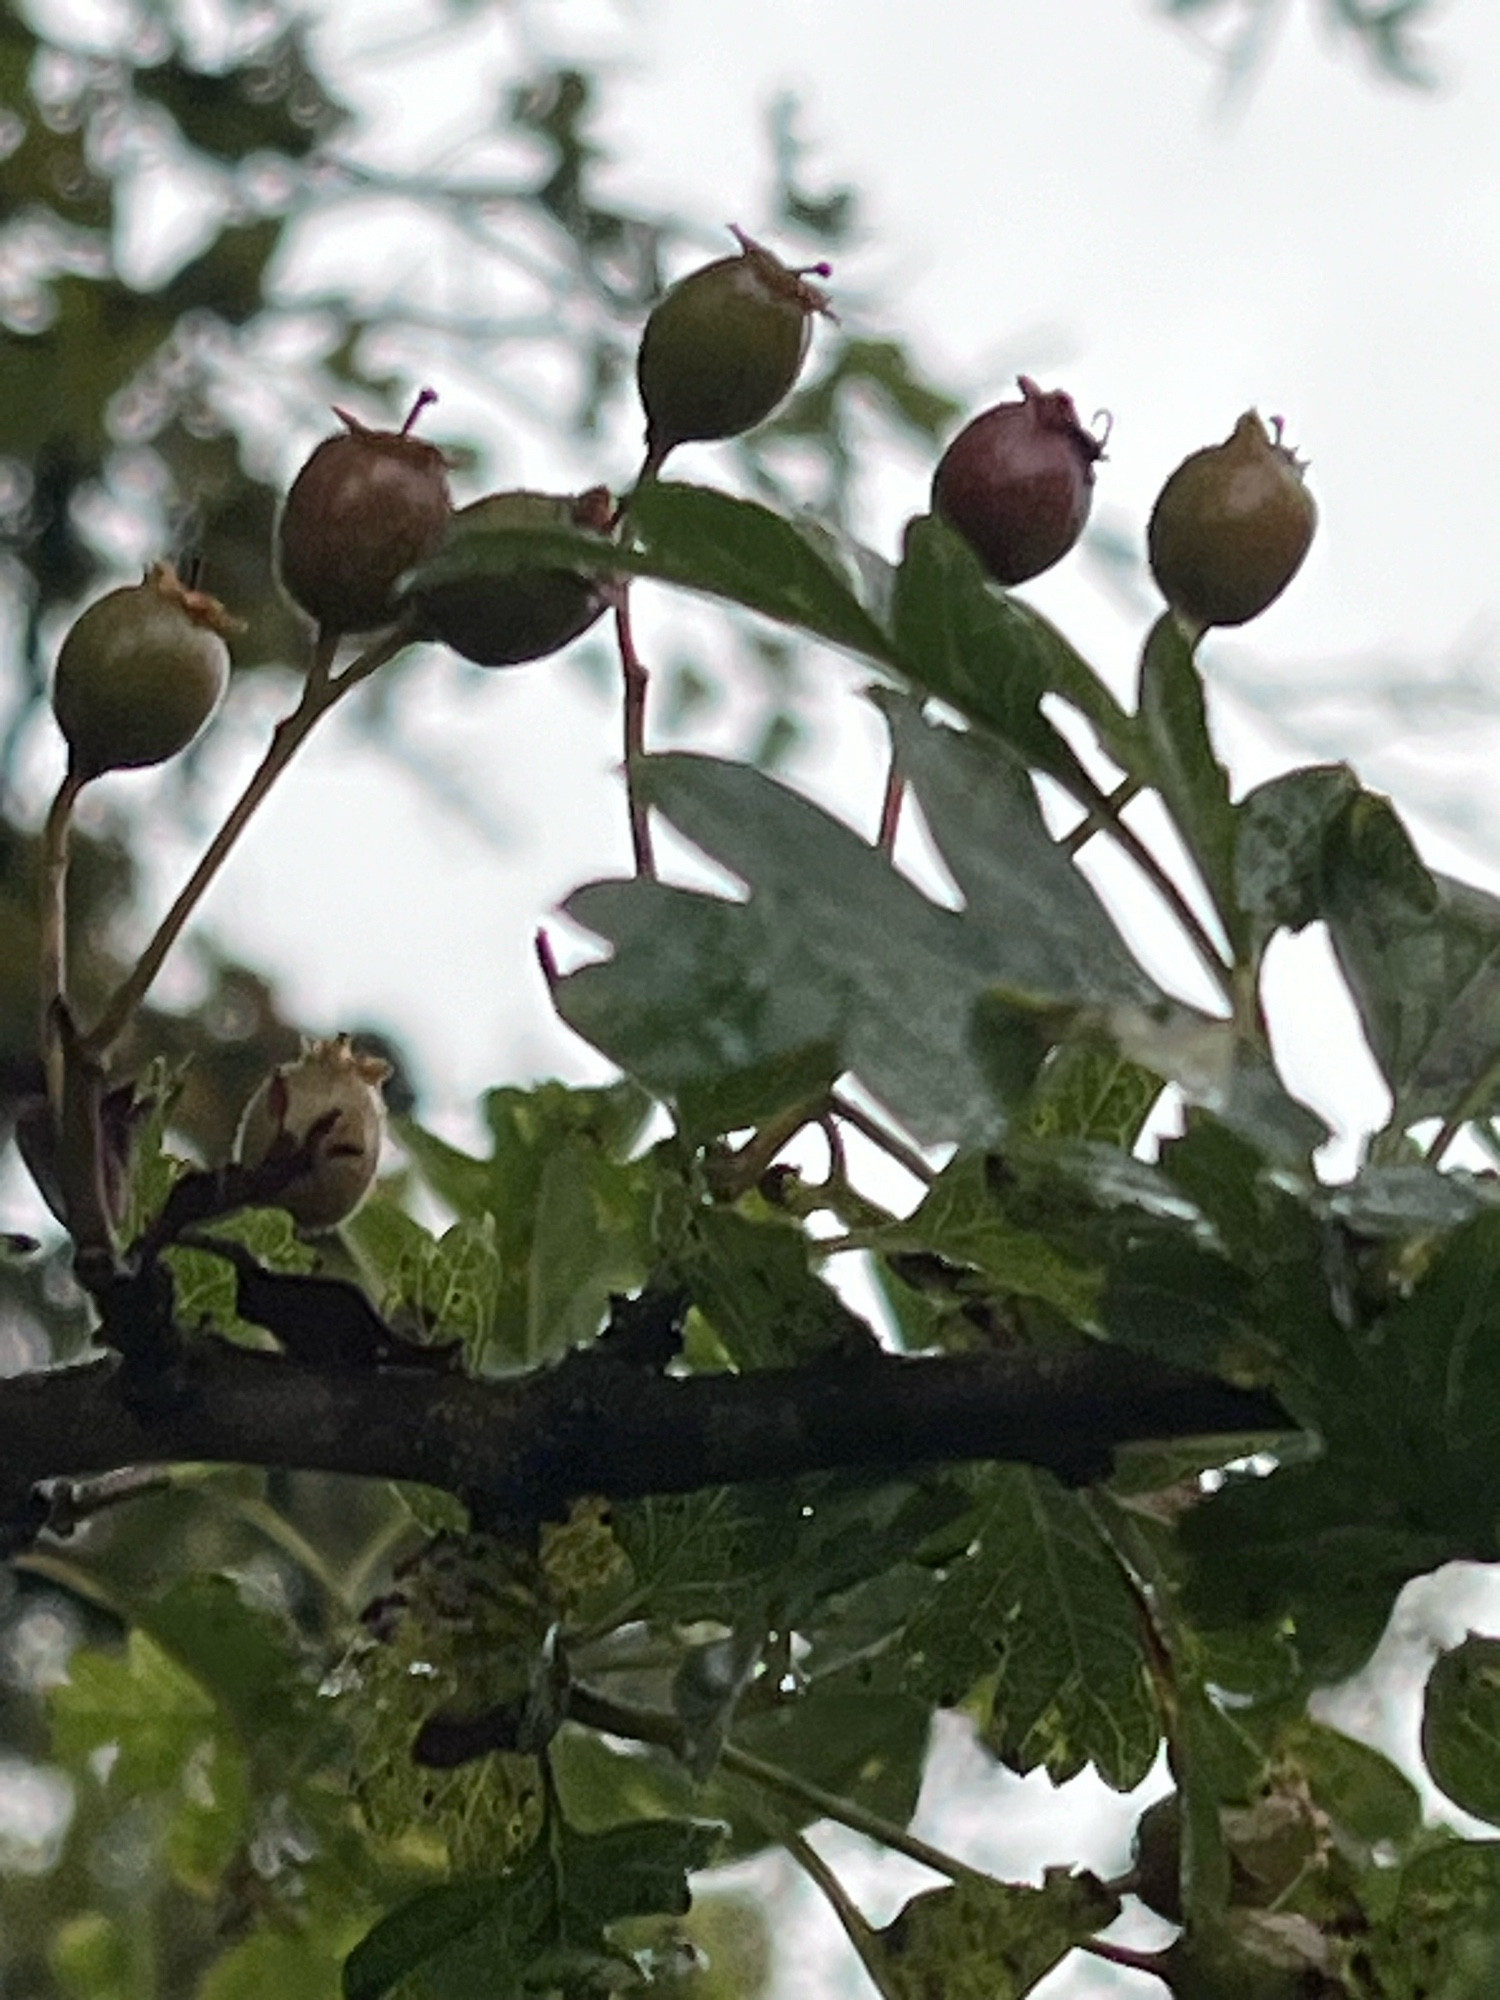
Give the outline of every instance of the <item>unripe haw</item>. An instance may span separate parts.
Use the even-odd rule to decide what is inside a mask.
[[[1175,1791],[1153,1803],[1139,1819],[1134,1838],[1134,1868],[1128,1886],[1153,1911],[1176,1923],[1182,1922],[1181,1881],[1181,1800]]]
[[[1193,628],[1242,624],[1266,609],[1290,583],[1308,553],[1318,519],[1316,505],[1303,480],[1304,466],[1282,442],[1282,420],[1274,419],[1270,434],[1254,410],[1244,413],[1226,442],[1193,453],[1170,475],[1155,503],[1148,529],[1149,565],[1161,591],[1180,618]]]
[[[316,620],[325,633],[363,632],[393,623],[398,611],[392,588],[402,573],[432,553],[442,538],[452,511],[445,456],[438,447],[411,434],[413,425],[435,394],[422,390],[400,432],[374,431],[340,409],[335,411],[346,429],[316,446],[288,491],[278,526],[279,574],[287,594]]]
[[[687,275],[668,291],[647,319],[638,354],[637,379],[646,416],[647,476],[655,473],[672,449],[682,442],[721,440],[742,434],[769,416],[794,386],[810,344],[812,318],[829,312],[827,294],[736,227],[741,254],[721,259]],[[822,263],[808,268],[815,276],[829,276],[829,267]]]
[[[479,665],[500,668],[536,659],[560,650],[594,624],[607,606],[598,578],[561,568],[516,569],[438,584],[414,596],[423,631]],[[442,548],[444,553],[461,550],[465,543],[496,528],[574,526],[602,532],[609,526],[613,508],[607,489],[595,488],[576,498],[520,490],[491,494],[454,513]]]
[[[392,1073],[385,1060],[355,1051],[347,1035],[309,1042],[297,1060],[279,1066],[260,1084],[243,1113],[236,1141],[236,1158],[244,1165],[258,1168],[274,1158],[292,1159],[304,1148],[308,1161],[268,1199],[289,1212],[301,1227],[312,1232],[331,1229],[351,1215],[371,1186],[377,1169],[384,1123],[384,1108],[379,1085]]]
[[[115,589],[86,608],[69,629],[59,654],[52,692],[53,711],[70,748],[70,770],[82,781],[111,770],[157,765],[184,751],[211,717],[227,690],[231,664],[224,634],[243,628],[215,598],[182,584],[170,563],[153,564],[140,584]]]
[[[993,579],[1009,587],[1036,576],[1060,560],[1078,540],[1091,508],[1095,462],[1103,456],[1104,442],[1084,428],[1069,394],[1042,391],[1030,377],[1019,377],[1022,401],[1000,403],[975,417],[949,445],[937,467],[932,486],[932,509],[965,537]]]

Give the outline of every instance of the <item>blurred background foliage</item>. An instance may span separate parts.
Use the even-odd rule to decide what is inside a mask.
[[[1422,34],[1436,9],[1433,0],[1319,0],[1319,9],[1330,35],[1339,45],[1356,47],[1369,61],[1376,72],[1399,84],[1428,88],[1436,77]],[[1269,53],[1275,33],[1289,11],[1285,0],[1156,0],[1162,13],[1206,36],[1224,65],[1225,84],[1232,87],[1250,78]]]

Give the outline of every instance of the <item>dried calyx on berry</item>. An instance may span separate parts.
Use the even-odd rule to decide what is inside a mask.
[[[278,563],[281,582],[290,597],[314,618],[326,634],[360,633],[391,624],[399,613],[393,586],[403,573],[434,551],[444,535],[452,510],[445,455],[438,447],[412,434],[415,421],[436,395],[423,389],[399,432],[371,430],[343,410],[334,411],[346,428],[316,446],[289,489],[278,524]]]
[[[645,476],[654,476],[671,450],[683,442],[720,440],[740,435],[767,418],[793,388],[810,346],[812,318],[830,313],[827,295],[807,277],[830,275],[826,263],[794,271],[736,226],[740,254],[721,259],[687,275],[669,290],[647,319],[638,354],[637,381],[647,420]]]
[[[170,563],[153,563],[140,584],[114,589],[86,608],[67,631],[59,654],[52,691],[52,709],[69,746],[71,772],[81,782],[108,771],[157,765],[184,751],[210,719],[227,690],[231,665],[224,635],[243,628],[216,599],[183,583]]]
[[[1148,529],[1148,554],[1153,576],[1177,616],[1192,630],[1245,623],[1266,609],[1290,583],[1307,555],[1316,526],[1317,508],[1304,480],[1304,465],[1282,441],[1283,420],[1274,418],[1270,433],[1255,410],[1241,416],[1227,441],[1191,454],[1169,477],[1155,503]]]
[[[504,667],[537,659],[560,650],[594,624],[607,606],[600,579],[567,568],[518,568],[452,580],[413,593],[412,604],[422,632],[483,667]],[[520,490],[491,494],[455,512],[439,553],[457,555],[491,531],[518,528],[576,527],[603,534],[610,527],[614,510],[610,492],[600,486],[575,497]]]
[[[295,1160],[304,1151],[308,1157],[274,1195],[274,1205],[285,1208],[302,1228],[315,1232],[333,1228],[354,1212],[375,1179],[384,1127],[384,1108],[380,1087],[392,1070],[384,1059],[356,1051],[347,1035],[307,1042],[299,1059],[279,1066],[260,1084],[244,1110],[236,1140],[235,1157],[246,1166],[259,1167],[275,1159]]]
[[[1054,565],[1075,545],[1087,520],[1093,495],[1094,465],[1104,454],[1104,441],[1083,427],[1071,397],[1062,391],[1045,392],[1028,376],[1019,377],[1022,401],[997,404],[974,418],[949,445],[937,467],[932,486],[932,510],[965,537],[993,579],[1006,586],[1022,583]]]

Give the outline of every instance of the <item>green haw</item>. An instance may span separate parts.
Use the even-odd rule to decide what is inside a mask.
[[[1255,410],[1241,416],[1227,441],[1191,454],[1168,478],[1155,504],[1147,531],[1151,573],[1176,615],[1192,629],[1243,624],[1265,610],[1286,589],[1307,555],[1316,526],[1317,508],[1304,480],[1304,466],[1282,441],[1282,421],[1275,418],[1270,433]]]
[[[826,263],[795,271],[740,229],[733,229],[741,251],[688,274],[668,291],[649,316],[638,351],[637,380],[647,420],[645,476],[654,476],[672,449],[683,442],[724,440],[744,433],[768,417],[792,390],[807,355],[813,318],[830,313],[827,296],[807,275],[828,276]]]
[[[159,765],[186,749],[216,711],[229,685],[230,659],[224,636],[240,627],[216,599],[183,583],[170,563],[153,563],[141,583],[112,590],[82,611],[69,630],[60,649],[52,691],[53,712],[69,747],[69,772],[78,784],[108,771]]]

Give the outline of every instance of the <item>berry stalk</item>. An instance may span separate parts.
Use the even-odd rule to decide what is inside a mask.
[[[40,1044],[49,1101],[56,1111],[62,1096],[62,1051],[58,1031],[58,1009],[67,999],[67,877],[73,809],[85,780],[71,758],[47,817],[42,837],[41,854],[42,891],[39,954],[40,1016]]]
[[[623,727],[624,773],[634,861],[638,877],[654,881],[656,869],[648,806],[638,793],[636,775],[638,760],[645,756],[645,715],[650,676],[635,647],[630,612],[628,581],[622,581],[612,586],[616,635],[623,676]]]
[[[92,1059],[103,1060],[128,1027],[175,942],[260,805],[315,725],[347,693],[407,645],[410,634],[400,625],[379,638],[336,677],[328,671],[338,635],[326,629],[320,632],[311,668],[297,707],[276,726],[266,753],[134,967],[113,994],[95,1025],[82,1039],[81,1047]]]

